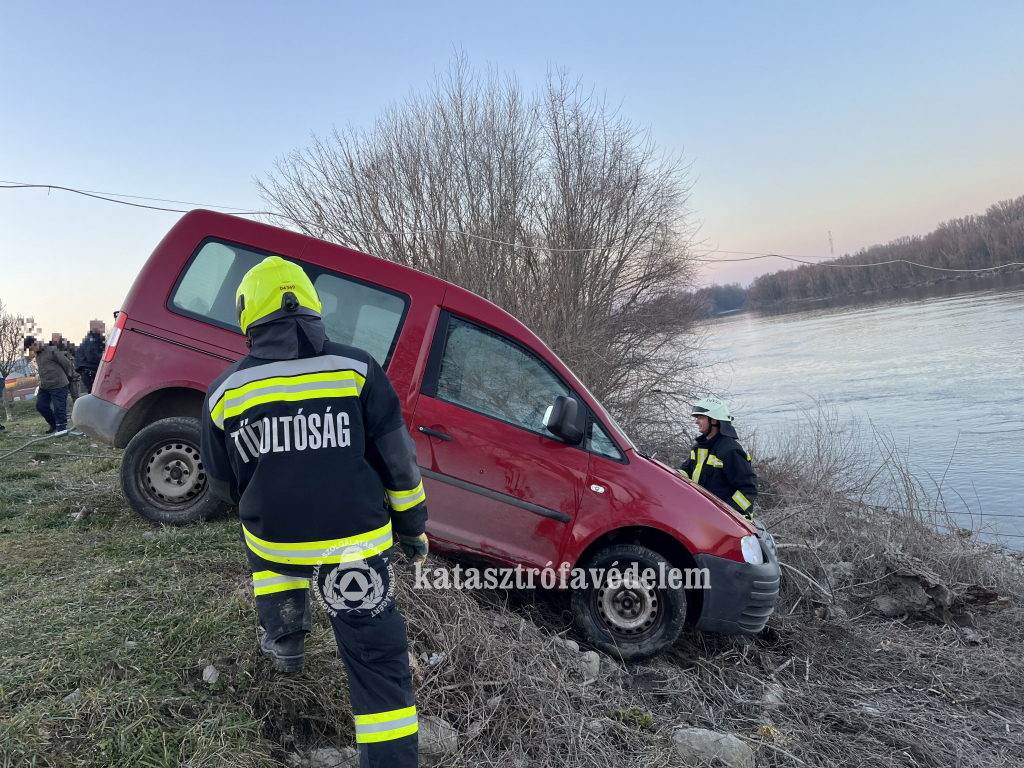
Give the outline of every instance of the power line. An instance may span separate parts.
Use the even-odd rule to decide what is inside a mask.
[[[270,216],[305,225],[319,227],[324,225],[299,219],[273,211],[251,211],[229,206],[193,203],[109,192],[99,193],[51,184],[35,184],[0,181],[0,189],[55,189],[106,201],[139,208],[169,212],[188,213],[188,210],[153,206],[116,199],[112,196],[223,209],[239,216]],[[742,255],[748,258],[728,259],[714,259],[695,257],[690,261],[715,264],[752,261],[769,258],[777,258],[804,265],[837,268],[856,268],[875,267],[900,263],[936,271],[959,273],[977,273],[988,272],[1015,266],[1024,266],[1024,262],[1013,262],[986,268],[968,269],[946,268],[900,259],[860,264],[844,264],[810,261],[803,257],[787,254],[717,250],[713,252]],[[339,229],[335,231],[353,234],[399,236],[437,234],[453,234],[512,248],[557,253],[587,253],[619,247],[614,244],[574,249],[554,248],[504,241],[455,229],[398,230],[394,231]]]
[[[102,196],[119,197],[151,201],[190,205],[206,208],[216,208],[244,213],[249,213],[248,209],[205,203],[150,197],[120,193],[91,190],[81,190],[42,184],[35,184],[6,180],[0,180],[0,184],[10,185],[14,188],[53,188],[80,194],[101,196],[97,199],[108,199]],[[175,210],[174,212],[188,212]],[[120,202],[115,199],[111,202]],[[172,210],[170,209],[158,209],[162,210]]]

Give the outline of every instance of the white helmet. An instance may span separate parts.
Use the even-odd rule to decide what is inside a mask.
[[[691,416],[706,416],[711,419],[717,420],[721,422],[731,422],[732,418],[727,405],[723,400],[713,396],[704,398],[694,405],[691,412]]]

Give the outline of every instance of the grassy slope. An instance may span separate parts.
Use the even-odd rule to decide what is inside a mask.
[[[517,756],[529,757],[528,765],[621,766],[681,765],[670,742],[673,727],[689,725],[741,734],[756,746],[758,766],[820,765],[995,766],[1024,762],[1022,630],[1019,609],[977,616],[983,645],[969,645],[957,629],[935,623],[879,618],[842,592],[849,619],[822,619],[813,612],[818,594],[801,579],[789,579],[769,630],[747,648],[718,636],[686,635],[663,657],[625,670],[605,658],[599,680],[586,683],[574,653],[554,644],[553,635],[569,628],[563,601],[530,595],[414,593],[404,578],[399,594],[415,655],[445,651],[446,661],[416,670],[419,711],[447,718],[461,733],[461,749],[445,765],[513,765]],[[157,529],[127,511],[118,489],[114,459],[16,456],[0,463],[0,766],[272,766],[297,746],[353,743],[344,673],[322,612],[317,611],[308,646],[307,674],[286,678],[276,676],[256,653],[258,638],[250,584],[232,516],[185,529]],[[829,527],[800,529],[791,509],[764,509],[778,521],[784,541],[813,543],[829,535]],[[855,540],[852,528],[834,558],[858,560],[858,580],[870,581],[873,539]],[[32,446],[49,451],[116,453],[85,438],[63,438]],[[31,407],[20,406],[12,434],[27,434],[44,426]],[[213,687],[202,682],[202,669],[212,662],[222,674]],[[0,453],[23,442],[0,437]],[[813,558],[792,561],[805,571],[814,567]],[[96,510],[79,522],[71,517],[82,509]],[[781,703],[763,699],[767,691],[781,697]],[[78,688],[81,699],[62,702]]]
[[[246,590],[247,576],[237,542],[236,525],[229,519],[186,529],[158,530],[126,511],[117,486],[117,460],[48,456],[26,457],[21,453],[0,462],[0,638],[2,695],[0,733],[4,766],[37,759],[44,764],[117,765],[178,765],[181,754],[261,755],[260,722],[247,698],[251,684],[261,676],[251,657],[228,664],[236,648],[252,645],[251,601]],[[91,450],[89,438],[62,438],[34,444],[39,450],[117,454],[103,445]],[[46,424],[28,407],[20,407],[11,434],[38,433]],[[200,682],[202,665],[218,659],[233,671],[211,689]],[[24,441],[0,438],[0,454]],[[62,698],[81,688],[81,700],[64,705]],[[77,523],[71,516],[84,509],[92,513]],[[234,694],[225,690],[233,680]]]

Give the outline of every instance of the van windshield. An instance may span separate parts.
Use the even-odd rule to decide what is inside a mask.
[[[322,304],[322,317],[330,340],[364,349],[386,369],[401,327],[408,304],[408,297],[310,264],[295,262],[300,264],[312,281]],[[235,308],[236,290],[246,272],[271,254],[224,241],[206,240],[189,261],[172,294],[168,307],[173,312],[241,334]]]

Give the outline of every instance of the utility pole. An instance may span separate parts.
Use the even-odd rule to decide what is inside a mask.
[[[828,237],[830,249],[831,257],[833,260],[835,257],[833,243],[833,239],[831,231],[828,232]]]

